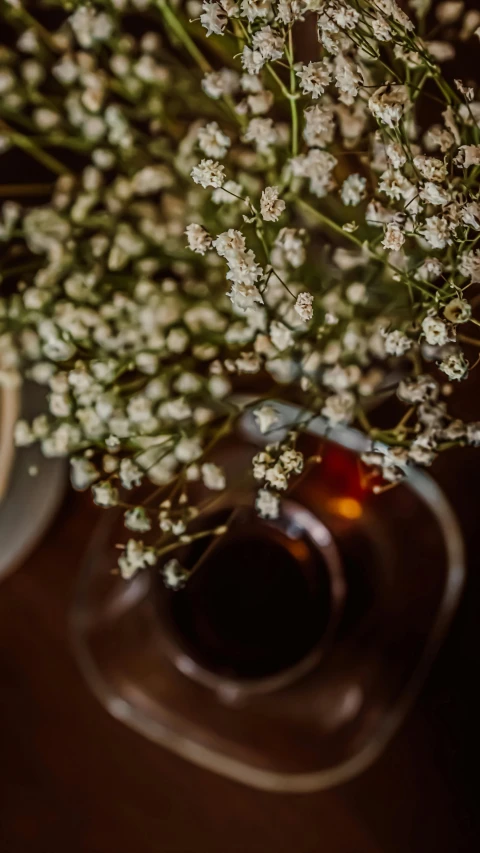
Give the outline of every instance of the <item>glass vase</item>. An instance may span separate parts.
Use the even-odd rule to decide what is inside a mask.
[[[397,731],[420,689],[456,609],[464,579],[463,546],[455,516],[436,482],[423,471],[411,469],[399,486],[377,496],[364,486],[360,454],[372,448],[372,442],[352,428],[329,428],[322,418],[309,418],[307,443],[321,458],[283,502],[278,520],[260,520],[253,509],[255,491],[251,484],[222,494],[209,520],[216,524],[229,520],[229,533],[186,556],[196,567],[185,588],[175,593],[165,588],[157,568],[140,572],[128,583],[112,572],[116,544],[122,537],[121,516],[111,510],[101,522],[89,548],[79,580],[71,617],[73,642],[78,662],[92,690],[111,714],[155,742],[201,766],[257,788],[287,792],[316,791],[348,780],[370,765]],[[250,415],[244,417],[235,441],[219,449],[217,458],[227,469],[227,480],[247,467],[262,440]],[[294,405],[277,404],[284,425],[293,426],[304,416]]]

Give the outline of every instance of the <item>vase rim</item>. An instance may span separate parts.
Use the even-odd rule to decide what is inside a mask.
[[[82,625],[81,614],[72,612],[71,625],[77,660],[97,697],[113,716],[158,743],[200,766],[261,790],[289,793],[312,792],[332,787],[351,779],[367,769],[382,752],[402,723],[418,695],[456,610],[465,580],[464,546],[457,518],[441,488],[429,474],[409,464],[405,471],[405,483],[424,503],[438,524],[446,555],[446,574],[438,607],[423,649],[396,702],[379,724],[374,736],[353,755],[330,767],[312,771],[294,772],[256,767],[177,730],[173,718],[167,723],[153,719],[113,692],[89,652],[80,641]],[[293,404],[271,400],[281,415],[285,417],[283,429],[294,429],[303,416],[310,418],[305,431],[358,453],[385,449],[386,445],[370,439],[359,431],[349,426],[331,426],[325,420]],[[246,411],[241,419],[240,431],[247,440],[260,446],[266,438],[258,432],[251,411]],[[106,544],[108,533],[105,525],[100,524],[88,551],[87,563],[92,560],[93,555]],[[86,579],[80,578],[76,595],[82,605],[86,603]]]
[[[285,499],[282,502],[284,512],[278,522],[264,520],[265,525],[282,530],[281,523],[285,518],[293,518],[295,525],[299,526],[320,552],[324,560],[329,580],[330,614],[327,626],[318,641],[296,662],[272,674],[251,677],[226,675],[218,673],[199,662],[185,647],[178,632],[170,630],[164,642],[166,652],[172,662],[180,672],[205,687],[214,691],[220,701],[230,704],[241,702],[259,694],[269,693],[286,687],[302,678],[319,664],[335,635],[343,610],[346,588],[340,556],[332,535],[327,526],[307,508],[293,500]],[[235,506],[252,506],[250,497],[247,493],[235,494]],[[229,505],[228,495],[225,495],[224,504]]]

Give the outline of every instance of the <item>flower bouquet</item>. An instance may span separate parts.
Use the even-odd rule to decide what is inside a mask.
[[[475,310],[480,280],[480,107],[474,84],[441,73],[458,44],[478,43],[480,12],[464,12],[461,2],[442,2],[432,12],[428,0],[412,0],[408,13],[393,0],[233,0],[178,3],[168,0],[99,0],[89,3],[0,1],[0,122],[1,214],[0,381],[9,387],[22,375],[47,387],[48,411],[15,427],[18,447],[40,442],[44,456],[70,456],[72,486],[91,491],[99,507],[121,507],[128,535],[117,565],[124,579],[159,563],[166,585],[179,589],[190,576],[176,552],[198,538],[222,536],[226,524],[202,529],[201,517],[224,489],[233,487],[214,452],[249,410],[266,443],[254,456],[251,475],[257,487],[256,508],[261,518],[276,519],[282,498],[300,474],[319,460],[301,449],[302,420],[285,430],[274,400],[291,401],[332,427],[355,424],[377,444],[363,455],[365,481],[378,494],[400,481],[411,466],[428,466],[440,452],[456,445],[480,444],[480,423],[464,423],[449,413],[448,402],[476,367],[480,338]],[[389,422],[378,423],[376,403],[390,393]],[[33,181],[20,183],[24,170]]]

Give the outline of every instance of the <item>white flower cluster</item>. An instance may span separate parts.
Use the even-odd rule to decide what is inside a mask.
[[[293,434],[286,443],[278,443],[266,445],[265,450],[255,455],[253,459],[253,476],[255,480],[265,482],[257,493],[256,506],[258,513],[265,518],[274,519],[278,517],[280,512],[280,493],[285,491],[289,485],[290,478],[301,473],[304,466],[304,458],[302,453],[294,448],[295,437]],[[261,432],[265,432],[274,424],[278,422],[278,418],[274,410],[265,406],[256,413]]]
[[[146,544],[130,537],[118,564],[124,578],[161,560],[165,584],[175,590],[187,581],[190,571],[170,552],[189,543],[199,493],[208,501],[232,483],[216,455],[218,443],[243,413],[231,390],[294,399],[333,426],[356,422],[390,446],[389,452],[366,457],[388,483],[398,481],[407,464],[429,464],[442,449],[460,444],[480,445],[480,428],[448,415],[448,396],[477,367],[480,269],[480,96],[475,83],[445,78],[439,65],[479,30],[480,14],[457,3],[438,4],[434,34],[424,36],[395,0],[359,3],[348,0],[206,0],[191,13],[201,24],[192,32],[177,7],[143,0],[80,4],[71,13],[57,0],[58,27],[49,33],[36,22],[33,2],[25,16],[5,2],[0,13],[18,36],[14,45],[0,44],[0,150],[39,170],[32,191],[19,191],[17,179],[1,205],[0,383],[12,387],[24,376],[46,386],[47,411],[29,423],[21,419],[15,431],[19,447],[39,442],[45,456],[70,455],[72,484],[90,490],[99,507],[122,507],[126,529],[144,537]],[[279,444],[270,444],[252,460],[258,512],[266,519],[279,516],[281,496],[305,463],[292,435]],[[375,399],[393,384],[405,411],[389,429],[375,427]],[[260,434],[279,430],[278,413],[268,400],[253,407]],[[319,52],[306,61],[300,23],[318,32]],[[434,92],[435,123],[426,127],[423,104]],[[410,4],[423,19],[424,4]],[[139,28],[130,26],[135,15],[143,18]],[[149,483],[159,499],[149,502]]]

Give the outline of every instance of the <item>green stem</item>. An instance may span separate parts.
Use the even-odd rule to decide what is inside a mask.
[[[296,206],[315,216],[321,222],[329,228],[335,231],[352,242],[358,247],[364,249],[364,243],[353,234],[344,230],[341,225],[337,223],[320,211],[301,199],[297,198],[295,200]],[[403,283],[410,287],[414,287],[430,299],[432,298],[432,294],[428,291],[417,281],[412,281],[405,275],[404,271],[392,264],[384,257],[370,247],[368,249],[370,256],[397,275]]]
[[[156,0],[156,4],[167,26],[183,45],[197,64],[204,74],[210,72],[212,68],[184,27],[181,21],[177,15],[171,8],[166,0]]]
[[[318,209],[313,207],[310,203],[306,202],[302,199],[296,197],[295,202],[298,207],[306,212],[315,216],[320,222],[352,242],[361,249],[363,246],[362,241],[352,233],[347,232],[343,230],[342,226],[337,223]]]
[[[8,268],[1,271],[1,278],[4,279],[8,277],[15,276],[19,276],[24,273],[39,269],[41,262],[37,260],[31,261]]]
[[[194,541],[214,535],[219,535],[215,532],[221,528],[215,528],[206,530],[190,535],[185,533],[186,539],[181,537],[177,540],[159,549],[158,544],[154,546],[157,557],[159,557],[185,546],[185,544],[189,544]],[[158,542],[162,540],[157,540]]]
[[[285,282],[274,268],[272,268],[273,275],[279,280],[282,285],[292,298],[295,301],[296,297],[294,293],[293,293]],[[281,321],[283,322],[287,325],[286,321]]]
[[[411,85],[413,86],[409,87],[416,93],[412,97],[412,101],[416,101],[422,92],[425,84],[427,80],[430,76],[430,72],[428,68],[421,78],[416,86]]]
[[[12,5],[10,10],[10,14],[21,19],[26,26],[34,30],[47,47],[54,52],[58,52],[58,47],[56,44],[54,39],[49,31],[21,5],[16,6]]]
[[[292,125],[292,157],[298,156],[298,116],[296,99],[293,97],[296,93],[296,77],[294,67],[294,58],[293,45],[292,28],[290,28],[288,35],[288,57],[290,68],[290,89],[292,97],[289,99],[290,105]]]
[[[364,410],[360,406],[357,410],[356,415],[358,421],[361,427],[367,435],[371,432],[372,427]]]
[[[95,143],[91,141],[83,139],[78,139],[71,137],[67,137],[53,132],[52,134],[43,136],[40,135],[31,140],[39,146],[47,146],[62,147],[81,152],[89,152],[95,147]]]
[[[457,334],[457,340],[463,343],[469,344],[470,345],[480,347],[480,340],[474,338],[467,335],[461,334]]]
[[[32,120],[22,115],[18,110],[14,110],[4,106],[3,104],[0,104],[0,116],[8,120],[9,121],[13,121],[22,126],[29,131],[35,132],[37,128]]]
[[[185,48],[203,73],[206,74],[212,71],[212,67],[189,34],[186,30],[181,18],[169,5],[168,0],[155,0],[158,9],[164,20],[166,26],[171,32]],[[242,127],[245,123],[245,119],[236,112],[234,103],[232,99],[229,95],[225,95],[222,99],[231,114]]]
[[[461,103],[461,99],[458,95],[443,78],[439,69],[437,69],[437,74],[432,75],[435,82],[438,88],[444,96],[450,106],[455,100],[457,103]]]
[[[49,183],[38,183],[34,184],[6,184],[0,185],[0,197],[7,197],[9,198],[21,196],[38,195],[49,195],[52,191],[53,185]]]
[[[57,175],[71,174],[71,170],[54,157],[41,149],[30,139],[26,136],[10,128],[5,122],[1,121],[0,127],[8,136],[11,142],[19,148],[23,150],[51,171]]]
[[[291,94],[273,68],[269,62],[266,66],[268,71],[275,81],[283,94],[290,101],[292,98]]]

